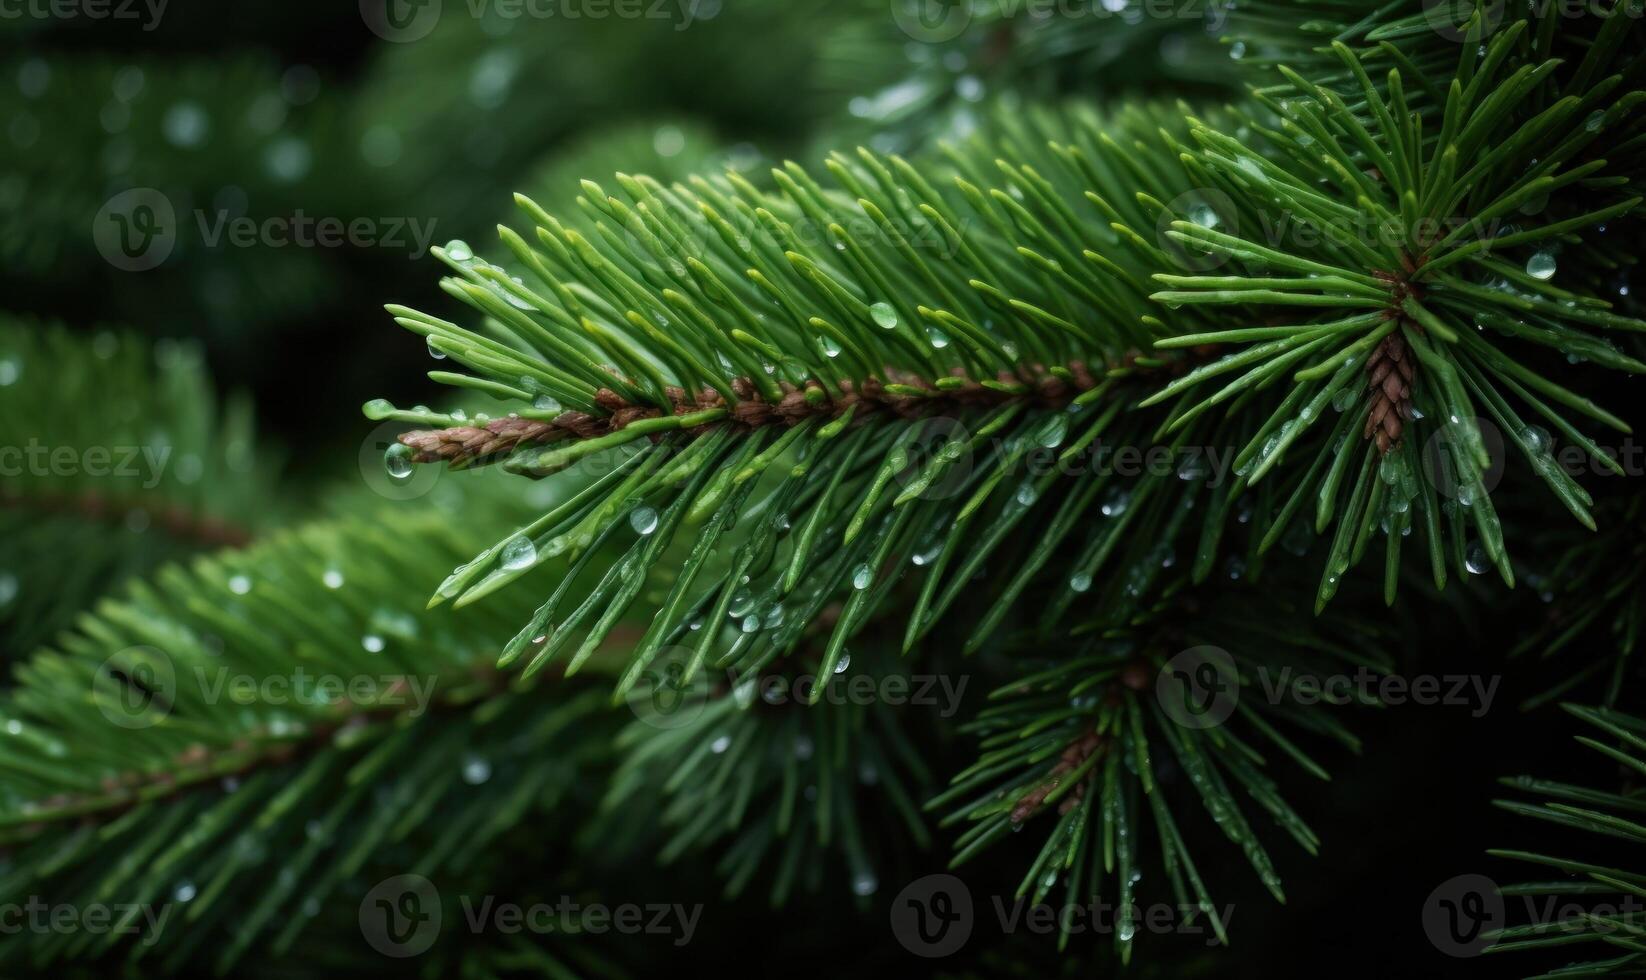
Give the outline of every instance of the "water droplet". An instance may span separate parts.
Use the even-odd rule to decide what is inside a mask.
[[[1014,495],[1014,499],[1018,505],[1026,507],[1032,505],[1038,497],[1038,492],[1032,483],[1026,481],[1019,485]]]
[[[940,330],[933,326],[929,326],[926,331],[929,342],[934,348],[941,349],[946,348],[950,342],[950,338]]]
[[[827,334],[822,334],[819,339],[821,348],[827,357],[832,358],[838,357],[841,352],[841,348],[835,340]]]
[[[1091,588],[1093,580],[1091,575],[1084,573],[1076,573],[1069,579],[1069,586],[1071,590],[1077,593],[1085,593]]]
[[[1067,416],[1059,414],[1052,417],[1040,433],[1038,442],[1041,447],[1050,449],[1059,446],[1066,437],[1068,426]]]
[[[377,124],[366,130],[360,139],[360,153],[369,165],[380,168],[392,166],[402,154],[402,141],[397,131],[392,127],[385,124]]]
[[[941,544],[932,546],[932,547],[924,551],[914,553],[911,557],[911,562],[917,566],[925,566],[936,560],[941,551]]]
[[[861,564],[854,571],[852,579],[853,588],[860,591],[868,588],[873,580],[873,571],[868,564]]]
[[[264,155],[264,165],[269,175],[278,181],[289,183],[299,180],[307,174],[312,164],[312,152],[309,146],[304,140],[294,137],[285,137],[278,140],[268,148]]]
[[[176,887],[173,893],[174,899],[180,903],[187,903],[193,900],[197,894],[197,887],[191,882],[186,880],[179,883]]]
[[[343,585],[345,580],[342,572],[335,568],[329,568],[322,573],[322,581],[325,586],[330,589],[338,589]]]
[[[1355,402],[1359,393],[1352,387],[1345,387],[1336,392],[1332,399],[1332,405],[1335,411],[1342,412],[1348,410]]]
[[[1236,41],[1230,47],[1230,58],[1237,60],[1243,58],[1246,52],[1246,46],[1244,42]]]
[[[1596,110],[1587,117],[1585,123],[1585,130],[1592,133],[1597,132],[1602,128],[1605,118],[1605,112],[1600,110]]]
[[[731,736],[723,734],[715,738],[710,746],[711,751],[716,754],[722,754],[727,751],[731,743]]]
[[[519,570],[532,566],[537,560],[536,546],[530,538],[523,535],[511,539],[504,546],[501,552],[501,563],[503,568],[509,570]]]
[[[676,126],[666,125],[658,128],[655,132],[653,138],[653,149],[661,157],[667,158],[676,156],[685,148],[686,142],[685,134]]]
[[[747,590],[739,590],[732,598],[727,607],[728,617],[736,619],[744,617],[753,609],[755,601],[751,593]]]
[[[363,635],[361,642],[362,646],[367,652],[376,653],[381,652],[385,646],[385,642],[382,637],[372,634]]]
[[[863,897],[871,895],[878,889],[878,880],[872,873],[864,872],[855,877],[852,884],[853,894]]]
[[[1195,224],[1208,229],[1217,227],[1222,219],[1210,205],[1203,203],[1198,203],[1189,210],[1189,218]]]
[[[1466,550],[1465,557],[1465,566],[1471,574],[1483,574],[1490,566],[1490,562],[1484,547],[1480,542],[1476,541],[1470,543]]]
[[[744,633],[753,633],[758,631],[760,627],[760,619],[757,615],[750,614],[743,618],[739,628]]]
[[[1101,513],[1106,517],[1114,517],[1124,513],[1129,504],[1130,493],[1119,487],[1112,487],[1107,493],[1103,502],[1100,507]]]
[[[1553,437],[1548,430],[1536,425],[1528,425],[1520,434],[1527,447],[1533,454],[1542,454],[1550,452],[1553,448],[1554,442]]]
[[[842,651],[833,669],[833,674],[842,674],[848,669],[851,663],[851,655],[849,651]]]
[[[888,302],[876,302],[868,308],[872,318],[877,325],[885,329],[894,329],[899,323],[896,311]]]
[[[1541,281],[1546,281],[1553,277],[1556,271],[1557,265],[1555,257],[1547,251],[1541,250],[1532,255],[1527,261],[1525,269],[1528,275]]]
[[[8,606],[16,597],[16,576],[9,572],[0,572],[0,606]]]
[[[250,577],[244,574],[236,574],[229,579],[228,584],[229,589],[236,595],[244,595],[250,592],[252,587],[252,581]]]
[[[1187,457],[1181,462],[1176,471],[1179,479],[1185,481],[1195,481],[1203,479],[1209,475],[1209,468],[1199,453]]]
[[[185,101],[174,104],[167,110],[162,120],[162,131],[167,141],[180,148],[189,148],[199,146],[206,138],[209,131],[209,119],[203,108],[195,102]]]
[[[459,239],[453,239],[446,244],[445,250],[449,258],[459,263],[471,261],[474,257],[474,253],[466,241]]]
[[[462,776],[464,781],[470,785],[481,785],[490,779],[492,772],[492,767],[488,760],[478,755],[470,755],[463,761]]]
[[[654,532],[658,525],[659,519],[656,510],[650,507],[643,506],[635,509],[630,515],[630,524],[639,535],[649,535]]]
[[[391,478],[398,481],[403,481],[410,478],[414,470],[413,452],[409,446],[397,443],[387,449],[384,457],[386,470]]]

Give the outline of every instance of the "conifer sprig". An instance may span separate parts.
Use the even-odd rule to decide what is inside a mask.
[[[1597,731],[1596,736],[1577,735],[1578,743],[1617,764],[1623,788],[1597,788],[1524,776],[1502,780],[1505,786],[1536,797],[1538,801],[1498,800],[1498,807],[1569,832],[1574,831],[1617,851],[1617,856],[1595,861],[1564,857],[1558,852],[1494,849],[1489,854],[1532,864],[1559,874],[1560,878],[1504,887],[1503,896],[1571,896],[1597,907],[1577,917],[1566,916],[1504,928],[1493,937],[1488,952],[1506,953],[1556,948],[1585,957],[1548,974],[1552,976],[1622,975],[1637,972],[1645,952],[1639,940],[1646,918],[1621,900],[1633,900],[1635,909],[1646,886],[1646,875],[1630,869],[1630,848],[1646,841],[1646,829],[1639,818],[1646,805],[1639,790],[1631,787],[1646,768],[1646,721],[1613,709],[1563,705],[1568,712]]]
[[[1125,626],[1087,633],[1069,648],[1026,664],[1022,676],[991,693],[994,703],[964,727],[981,738],[982,755],[928,806],[949,811],[942,825],[970,824],[955,842],[954,866],[1031,825],[1045,827],[1046,839],[1018,887],[1017,896],[1038,904],[1059,891],[1063,903],[1078,904],[1102,895],[1123,908],[1139,900],[1139,882],[1157,858],[1177,905],[1205,915],[1220,942],[1228,938],[1202,871],[1186,847],[1183,828],[1192,821],[1188,804],[1197,799],[1279,902],[1285,897],[1272,861],[1238,800],[1250,797],[1307,852],[1314,854],[1320,839],[1282,795],[1267,766],[1271,750],[1321,780],[1330,776],[1312,756],[1311,742],[1334,742],[1358,752],[1359,741],[1329,705],[1290,700],[1320,674],[1390,670],[1390,661],[1367,630],[1364,642],[1343,643],[1340,636],[1270,627],[1302,612],[1279,602],[1272,615],[1252,616],[1251,602],[1268,602],[1274,586],[1253,594],[1239,586],[1188,589],[1179,577],[1157,592]],[[1114,934],[1118,953],[1127,960],[1135,936],[1123,928]]]

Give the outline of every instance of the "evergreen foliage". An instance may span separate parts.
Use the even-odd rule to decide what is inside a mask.
[[[1221,945],[1237,938],[1219,897],[1296,895],[1290,850],[1312,856],[1302,875],[1331,876],[1323,786],[1381,749],[1363,736],[1379,697],[1312,698],[1307,679],[1444,669],[1420,623],[1443,612],[1521,632],[1500,666],[1532,683],[1516,725],[1538,737],[1562,722],[1546,705],[1569,698],[1599,773],[1505,780],[1532,845],[1491,851],[1505,880],[1532,864],[1552,878],[1503,888],[1500,899],[1570,896],[1601,908],[1570,923],[1512,923],[1492,934],[1492,956],[1522,972],[1582,951],[1558,976],[1639,973],[1645,920],[1602,903],[1646,894],[1624,843],[1640,843],[1646,722],[1637,717],[1641,499],[1617,442],[1632,434],[1646,323],[1630,290],[1646,176],[1641,0],[1602,3],[1579,18],[1502,5],[1255,0],[1208,24],[1120,16],[1107,1],[1043,19],[1009,2],[970,4],[958,30],[922,41],[877,4],[728,3],[698,34],[589,21],[548,36],[484,18],[449,18],[427,41],[384,50],[354,97],[305,110],[306,151],[340,161],[324,191],[268,162],[270,132],[223,127],[229,148],[293,202],[415,200],[441,214],[491,214],[504,178],[523,189],[487,258],[463,236],[433,249],[445,300],[388,305],[450,393],[432,407],[372,399],[363,414],[392,437],[366,483],[418,489],[388,503],[353,480],[355,459],[290,476],[238,396],[221,401],[191,346],[19,320],[0,323],[0,446],[148,447],[147,469],[126,484],[88,478],[87,457],[0,477],[0,902],[125,903],[178,916],[151,944],[82,930],[0,941],[0,964],[19,973],[122,960],[133,974],[381,968],[360,946],[360,906],[387,875],[437,876],[456,894],[608,895],[629,878],[705,881],[724,903],[824,931],[885,916],[889,886],[946,862],[1002,897],[1073,905],[1175,901]],[[127,125],[176,130],[179,98],[212,120],[293,107],[266,65],[201,78],[157,65],[139,71],[149,102],[119,95],[135,68],[96,64],[28,96],[44,116],[116,95],[101,154]],[[587,936],[477,935],[440,943],[422,967],[480,977],[618,975],[638,957]],[[1099,960],[1170,971],[1173,952],[1125,927],[1097,940],[1062,920],[1056,936],[982,940],[956,974],[1076,972]],[[101,180],[61,181],[26,153],[0,179],[32,228],[73,226]],[[195,201],[218,177],[181,154],[119,169]],[[0,258],[46,279],[84,240],[0,235]],[[41,130],[42,152],[95,168],[85,119]],[[975,682],[936,713],[889,697],[925,677]],[[1210,722],[1182,701],[1188,675],[1224,697]],[[389,177],[370,170],[391,136],[411,157]],[[306,301],[279,269],[264,283],[292,312]],[[816,138],[833,147],[810,164],[774,159]],[[775,40],[760,58],[741,48],[750,31]],[[1134,94],[1157,81],[1182,99]]]

